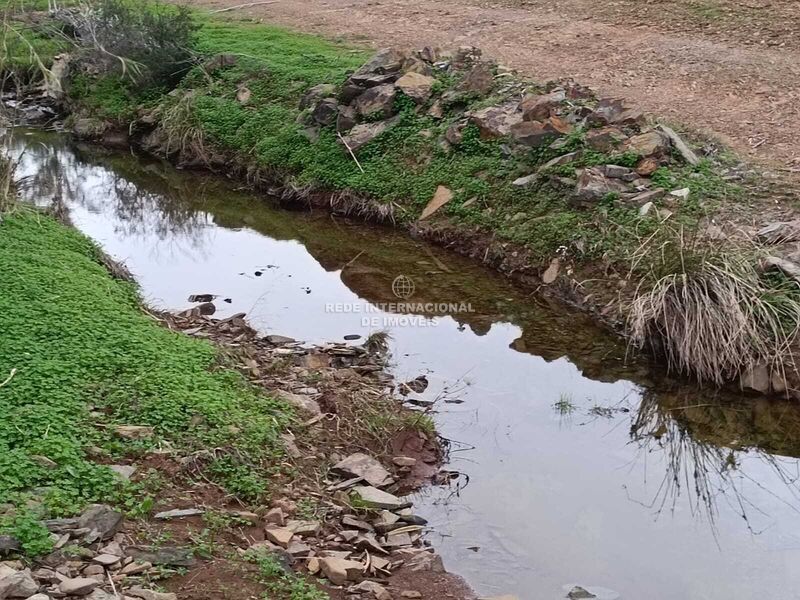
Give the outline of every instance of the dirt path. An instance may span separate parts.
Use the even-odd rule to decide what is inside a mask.
[[[651,113],[716,136],[756,163],[783,170],[800,171],[800,146],[795,139],[800,132],[800,50],[794,40],[799,17],[789,18],[792,2],[774,0],[770,20],[757,31],[764,39],[752,35],[759,22],[748,19],[732,23],[721,18],[719,28],[702,28],[687,10],[684,0],[666,0],[656,5],[672,7],[677,12],[661,11],[670,18],[646,26],[640,24],[647,16],[634,0],[611,3],[616,10],[590,9],[590,0],[561,0],[480,4],[467,0],[280,0],[276,3],[231,11],[227,15],[261,19],[328,36],[337,36],[375,46],[474,45],[506,64],[541,80],[570,76],[607,94],[626,96]],[[183,0],[210,9],[242,4],[241,0]],[[689,33],[674,33],[677,27]]]

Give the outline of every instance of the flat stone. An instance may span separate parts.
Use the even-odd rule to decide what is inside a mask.
[[[412,467],[416,465],[417,459],[409,457],[403,456],[397,456],[392,459],[393,464],[400,467]]]
[[[26,569],[9,574],[4,577],[0,578],[0,598],[27,598],[38,592],[39,585],[32,577],[30,569]]]
[[[418,591],[412,590],[405,590],[400,593],[401,597],[409,599],[419,599],[424,596]]]
[[[526,146],[537,148],[550,143],[555,138],[560,137],[568,133],[571,129],[570,125],[558,117],[551,117],[542,122],[538,121],[524,121],[515,124],[510,128],[510,132],[515,141]]]
[[[536,173],[520,177],[516,179],[511,184],[516,187],[527,187],[531,185],[537,181],[540,176]]]
[[[97,580],[90,578],[80,577],[63,580],[58,586],[59,592],[67,595],[84,596],[91,592],[101,584]]]
[[[203,515],[206,511],[196,508],[190,508],[188,509],[174,509],[167,511],[157,513],[154,517],[155,519],[164,520],[197,516]]]
[[[342,519],[341,524],[346,527],[362,530],[361,531],[371,532],[373,529],[373,527],[364,521],[360,520],[355,517],[351,515],[345,515]]]
[[[111,594],[98,587],[94,590],[88,595],[84,596],[84,600],[119,600],[119,596]],[[125,598],[122,599],[125,600]]]
[[[304,395],[298,394],[284,390],[278,390],[274,392],[277,397],[294,407],[311,416],[317,416],[322,414],[322,411],[318,403],[310,397]]]
[[[365,123],[354,126],[347,135],[343,137],[343,142],[354,152],[370,142],[395,125],[398,121],[398,117],[394,117],[390,119],[374,123]]]
[[[375,458],[363,453],[354,453],[332,466],[334,470],[350,477],[362,477],[366,482],[375,487],[383,487],[394,483],[394,479],[388,471]]]
[[[631,169],[623,166],[609,164],[604,166],[604,173],[606,177],[620,179],[631,173],[632,171]]]
[[[370,595],[378,600],[392,600],[392,596],[385,587],[376,582],[370,581],[364,581],[348,588],[348,592],[352,594],[358,594],[360,593]]]
[[[400,521],[400,517],[396,514],[387,510],[382,510],[377,517],[373,523],[377,526],[385,526],[394,524]]]
[[[603,173],[602,169],[598,167],[590,167],[583,170],[577,182],[572,199],[574,204],[591,206],[602,200],[609,194],[613,192],[621,192],[627,189],[623,183],[618,180],[607,178]]]
[[[417,103],[421,104],[427,101],[431,94],[433,86],[437,80],[432,77],[411,71],[405,74],[395,82],[395,86]]]
[[[105,505],[92,505],[85,510],[77,520],[77,524],[78,528],[83,528],[96,533],[99,540],[105,540],[110,538],[114,535],[124,519],[122,513],[116,511]]]
[[[132,476],[136,473],[137,469],[136,467],[128,465],[110,465],[109,467],[112,471],[118,475],[120,479],[126,481],[130,480]]]
[[[50,600],[50,597],[46,594],[38,593],[30,597],[26,600]]]
[[[442,573],[445,571],[443,562],[440,556],[429,551],[416,549],[402,549],[397,552],[402,556],[407,553],[408,557],[405,561],[405,567],[413,572],[428,571]]]
[[[371,486],[356,486],[352,491],[358,498],[362,504],[370,508],[378,508],[392,510],[407,507],[409,503],[393,495]]]
[[[92,564],[84,568],[81,574],[85,577],[91,577],[93,578],[98,575],[104,575],[105,571],[105,568],[99,564]]]
[[[114,565],[120,562],[121,558],[122,557],[110,554],[100,554],[92,559],[93,562],[101,566],[105,567],[109,567]]]
[[[293,531],[287,528],[281,528],[275,527],[266,529],[265,532],[267,539],[271,542],[283,548],[288,548],[288,547],[294,536]]]
[[[339,532],[339,535],[345,543],[352,543],[358,538],[359,534],[359,530],[343,530]]]
[[[307,520],[291,520],[286,523],[286,528],[293,532],[296,536],[305,537],[318,535],[321,529],[321,524],[319,521]]]
[[[456,87],[453,91],[473,95],[484,96],[490,93],[494,85],[494,77],[491,64],[487,62],[477,62],[469,71],[465,77]]]
[[[387,537],[385,542],[381,545],[386,549],[401,548],[410,546],[414,543],[411,537],[408,533],[397,533]]]
[[[320,559],[316,557],[311,557],[307,563],[307,569],[310,574],[315,575],[320,572]]]
[[[429,217],[439,210],[443,206],[451,201],[454,196],[453,192],[448,188],[440,185],[437,188],[433,196],[421,214],[419,220],[423,220]]]
[[[690,188],[686,187],[687,188],[683,188],[670,191],[669,194],[674,197],[684,201],[688,199],[690,194]]]
[[[144,573],[152,569],[153,565],[148,562],[142,562],[134,561],[121,568],[120,573],[124,575],[128,575],[132,576]]]
[[[354,545],[361,550],[367,550],[372,554],[378,553],[389,554],[378,541],[373,534],[370,533],[358,534]]]
[[[281,335],[275,334],[272,334],[264,336],[264,340],[273,345],[282,345],[294,343],[298,341],[293,338]]]
[[[351,560],[332,557],[326,557],[319,560],[320,569],[327,579],[331,581],[334,585],[344,585],[349,581],[355,581],[361,578],[364,571],[364,567],[362,563]]]
[[[566,165],[572,163],[578,158],[579,152],[571,152],[556,157],[550,160],[541,166],[537,171],[538,172],[544,171],[553,167]]]
[[[601,125],[618,124],[625,125],[642,125],[645,121],[643,113],[641,111],[628,106],[627,102],[621,98],[604,98],[599,100],[593,112],[589,117],[590,124]]]
[[[400,75],[404,64],[408,57],[404,52],[394,48],[385,48],[380,50],[368,61],[349,77],[348,82],[360,86],[369,87],[390,81],[395,81]]]
[[[308,555],[313,549],[308,545],[299,541],[294,540],[290,542],[287,548],[287,552],[294,557],[299,556]]]
[[[310,107],[323,98],[330,97],[336,93],[336,86],[333,84],[319,84],[308,89],[301,99],[299,105],[300,110],[302,110]]]

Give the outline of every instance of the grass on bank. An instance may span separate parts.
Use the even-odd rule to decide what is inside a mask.
[[[46,549],[33,533],[36,516],[72,514],[88,502],[143,502],[135,486],[122,484],[106,465],[159,448],[174,449],[182,454],[217,449],[203,474],[241,498],[255,500],[269,492],[268,478],[283,450],[278,436],[292,414],[286,406],[252,390],[236,372],[219,367],[218,354],[212,344],[168,331],[141,311],[134,285],[111,278],[99,261],[97,248],[82,235],[39,213],[20,208],[2,216],[0,230],[0,313],[4,316],[0,338],[0,382],[9,379],[0,389],[0,501],[21,507],[0,519],[0,532],[18,533],[36,554]],[[153,439],[133,441],[115,436],[114,427],[119,424],[153,426],[156,433]]]
[[[321,83],[340,84],[369,57],[369,52],[324,39],[258,23],[224,20],[195,12],[198,26],[192,42],[199,61],[218,54],[233,54],[239,59],[234,66],[209,72],[199,66],[192,70],[171,95],[168,88],[142,85],[124,74],[112,73],[97,77],[80,74],[73,78],[70,94],[73,106],[79,114],[128,124],[142,106],[148,111],[157,105],[175,145],[187,144],[203,151],[219,151],[237,156],[237,162],[251,170],[288,179],[296,186],[340,190],[379,201],[401,221],[414,221],[441,184],[454,191],[454,198],[443,210],[455,222],[467,226],[479,226],[506,240],[527,246],[536,260],[547,261],[560,249],[568,249],[571,259],[582,261],[601,259],[627,270],[644,240],[652,239],[668,246],[678,229],[695,229],[699,221],[714,205],[738,194],[736,187],[722,180],[710,163],[664,171],[657,175],[669,188],[690,187],[690,198],[664,226],[654,214],[642,219],[637,208],[621,204],[611,197],[591,211],[570,207],[563,192],[544,182],[524,191],[510,185],[515,178],[530,173],[554,156],[584,147],[584,131],[576,131],[562,150],[539,149],[509,156],[502,141],[481,141],[474,126],[465,128],[463,142],[447,151],[438,143],[449,125],[462,114],[453,110],[441,120],[431,118],[402,95],[397,101],[400,123],[359,152],[360,169],[339,144],[333,127],[323,128],[317,141],[309,141],[297,119],[302,115],[297,103],[307,89]],[[577,166],[629,162],[631,157],[587,152]],[[656,252],[646,255],[654,260],[636,263],[642,273],[655,266],[661,256]],[[235,98],[242,87],[250,89],[252,99],[244,106]],[[139,10],[170,11],[158,3],[139,4]],[[472,105],[483,105],[496,98],[472,100]],[[98,0],[100,6],[120,0]]]
[[[634,328],[646,335],[638,343],[645,345],[660,335],[682,335],[666,341],[676,350],[674,366],[717,381],[717,358],[731,356],[726,336],[709,335],[698,338],[691,327],[680,328],[684,312],[697,309],[697,303],[688,302],[684,276],[702,272],[702,265],[738,249],[695,249],[700,223],[721,206],[742,199],[742,189],[723,178],[724,166],[705,158],[697,167],[676,162],[651,176],[655,185],[669,189],[689,188],[689,200],[669,203],[670,217],[664,221],[655,210],[642,217],[637,207],[623,204],[613,195],[586,210],[569,205],[565,191],[554,188],[546,178],[527,190],[510,185],[517,176],[530,174],[553,156],[584,149],[583,158],[553,175],[572,175],[575,167],[609,164],[633,165],[634,157],[623,154],[603,154],[586,150],[584,130],[572,132],[561,149],[538,149],[511,155],[501,141],[481,141],[474,126],[464,129],[462,142],[447,150],[439,143],[448,126],[462,116],[463,110],[499,101],[498,96],[474,100],[459,111],[451,110],[439,121],[401,95],[396,102],[400,123],[358,152],[361,170],[339,144],[333,127],[323,128],[314,142],[304,132],[298,102],[307,89],[321,83],[339,84],[369,56],[364,51],[316,37],[258,23],[225,20],[195,13],[198,26],[191,41],[199,61],[217,54],[233,54],[238,58],[234,66],[209,71],[198,65],[185,76],[176,90],[142,85],[119,73],[74,77],[70,97],[78,115],[117,121],[125,125],[141,110],[158,112],[171,140],[203,152],[227,154],[250,173],[277,175],[296,187],[338,190],[379,201],[401,221],[414,221],[440,184],[452,189],[455,198],[442,209],[454,223],[492,233],[497,239],[515,242],[531,251],[531,259],[545,265],[556,255],[587,267],[586,280],[612,283],[608,275],[640,282],[641,301]],[[754,324],[759,336],[736,348],[733,366],[723,359],[725,373],[764,358],[764,348],[785,348],[789,338],[783,333],[797,331],[792,303],[799,302],[796,287],[763,285],[764,302],[781,304],[777,321],[781,326]],[[159,3],[138,4],[140,11],[167,10]],[[246,87],[252,96],[244,106],[237,99],[237,92]],[[720,321],[728,323],[740,315],[721,310]],[[612,290],[611,295],[632,295],[633,285],[627,292]],[[125,0],[96,0],[101,5]],[[762,302],[761,296],[753,298],[752,307]],[[454,84],[442,76],[441,86]]]

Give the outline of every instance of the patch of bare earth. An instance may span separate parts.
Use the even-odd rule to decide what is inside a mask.
[[[800,127],[800,51],[796,33],[800,30],[795,2],[775,1],[766,12],[754,3],[734,2],[688,2],[679,0],[645,3],[628,0],[602,4],[585,0],[535,1],[505,0],[492,4],[461,0],[306,0],[302,2],[279,1],[273,3],[228,11],[223,15],[238,18],[247,17],[378,47],[394,45],[407,47],[476,45],[500,61],[540,80],[572,77],[606,95],[623,95],[646,111],[720,139],[752,162],[788,173],[800,173],[800,152],[795,137]],[[240,0],[191,0],[189,4],[213,10],[240,5]]]

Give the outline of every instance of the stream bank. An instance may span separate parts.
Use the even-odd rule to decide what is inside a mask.
[[[371,227],[321,211],[306,213],[284,211],[215,177],[176,171],[165,163],[77,143],[60,134],[21,130],[14,136],[13,155],[23,156],[18,171],[23,197],[69,214],[74,224],[135,274],[149,305],[176,312],[192,308],[189,294],[217,294],[215,318],[224,319],[244,311],[261,336],[282,334],[315,345],[359,334],[358,345],[374,331],[373,318],[390,331],[390,369],[398,382],[411,382],[423,373],[430,384],[424,392],[405,395],[406,404],[434,416],[439,433],[452,442],[447,476],[412,497],[417,513],[429,521],[427,537],[450,568],[466,578],[481,597],[512,593],[522,600],[559,599],[576,585],[596,592],[608,588],[625,598],[648,597],[663,599],[781,596],[794,583],[792,531],[799,525],[796,508],[800,417],[796,403],[708,393],[682,384],[643,362],[626,361],[626,347],[581,316],[557,309],[477,264],[384,227]],[[432,315],[387,313],[379,308],[398,304],[391,283],[401,274],[415,282],[414,303],[453,307],[423,328]],[[363,307],[361,312],[327,311],[328,304]],[[456,310],[464,302],[473,310]]]
[[[80,38],[87,22],[110,9],[100,1],[96,13],[75,11],[55,15],[77,37],[78,60],[59,59],[65,105],[78,135],[117,144],[132,141],[187,168],[208,167],[277,194],[288,204],[324,206],[338,213],[387,222],[466,254],[590,314],[658,355],[676,370],[716,385],[734,382],[762,393],[794,394],[795,384],[791,349],[800,320],[791,254],[795,230],[780,207],[763,203],[770,190],[734,157],[708,139],[690,145],[672,129],[645,116],[620,98],[597,98],[592,91],[572,81],[541,83],[528,81],[469,47],[454,51],[386,49],[369,59],[357,49],[269,26],[195,14],[195,47],[204,59],[198,64],[182,57],[183,75],[169,94],[130,82]],[[750,224],[755,213],[783,233],[765,238]],[[718,285],[741,301],[716,303],[708,289]],[[140,9],[169,15],[165,7],[155,4]],[[699,317],[713,307],[712,319]],[[187,36],[184,12],[180,32]],[[725,326],[743,320],[745,328]]]
[[[84,236],[28,205],[5,203],[0,225],[0,281],[4,319],[0,360],[5,375],[0,391],[0,559],[0,598],[83,597],[95,600],[137,598],[143,600],[216,599],[242,589],[286,600],[323,600],[369,578],[356,592],[374,598],[402,592],[471,599],[475,597],[458,577],[446,574],[440,558],[421,543],[426,521],[412,511],[413,503],[388,492],[408,493],[437,475],[443,456],[430,416],[406,408],[392,394],[395,384],[386,367],[386,342],[379,334],[350,343],[304,344],[280,335],[259,336],[238,313],[217,320],[205,317],[214,305],[209,298],[191,299],[196,306],[176,315],[142,307],[136,286],[118,265]],[[27,199],[65,220],[72,215],[65,205],[50,201],[76,183],[54,175],[58,162],[17,178],[17,188],[35,192]],[[14,142],[5,137],[6,148],[14,152]],[[294,569],[320,578],[298,576]]]

